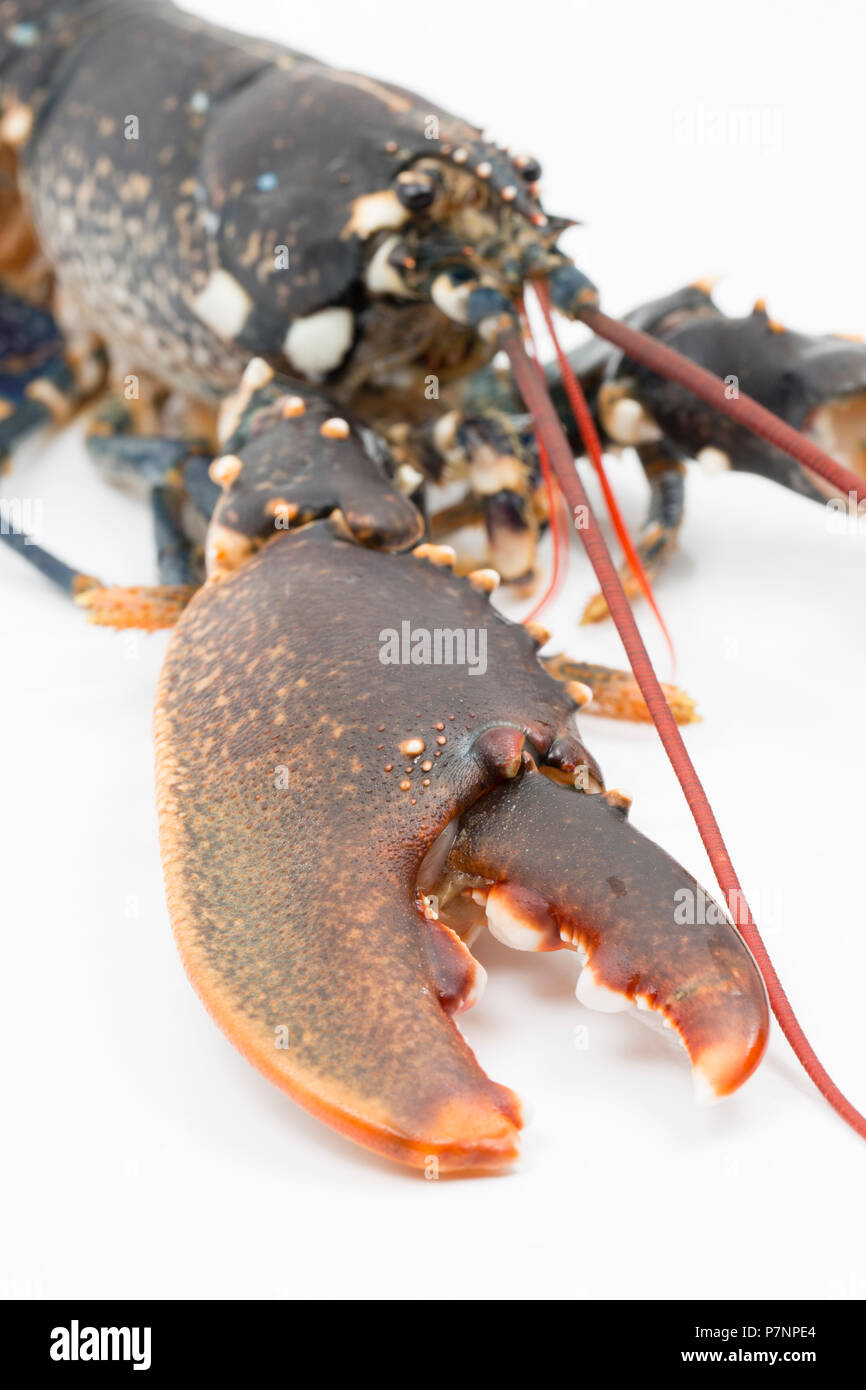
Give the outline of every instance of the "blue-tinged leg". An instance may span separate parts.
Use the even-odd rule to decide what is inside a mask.
[[[34,542],[32,538],[9,524],[4,516],[0,529],[0,538],[8,546],[19,554],[69,597],[75,599],[89,589],[99,585],[99,580],[75,569]]]
[[[68,356],[65,341],[53,317],[0,287],[0,468],[7,463],[13,447],[28,434],[39,427],[68,419],[84,397],[75,369]]]
[[[647,518],[636,540],[636,548],[648,577],[653,580],[675,553],[684,513],[685,497],[685,464],[679,450],[663,440],[638,446],[637,451],[650,487],[650,505]],[[585,623],[600,621],[608,616],[608,606],[602,594],[596,594],[588,604],[581,619]],[[629,569],[626,565],[620,573],[628,597],[637,598],[642,593]]]

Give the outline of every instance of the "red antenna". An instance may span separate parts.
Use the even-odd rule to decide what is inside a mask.
[[[665,638],[671,660],[672,672],[675,672],[676,658],[672,638],[658,607],[650,582],[610,484],[603,463],[603,452],[597,430],[583,390],[558,340],[552,318],[549,295],[546,285],[539,281],[534,286],[546,325],[555,349],[567,396],[586,451],[599,479],[608,512],[630,568],[653,612]]]
[[[540,468],[544,484],[552,539],[553,561],[550,579],[542,595],[522,621],[526,623],[533,621],[556,595],[567,570],[569,533],[567,521],[563,513],[564,503],[561,492],[557,489],[544,444],[536,428],[535,436]],[[538,361],[530,324],[524,306],[521,302],[520,315],[524,339],[531,347],[539,374],[543,379],[543,371]]]

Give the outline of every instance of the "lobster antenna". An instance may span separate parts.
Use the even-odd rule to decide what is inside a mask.
[[[718,882],[739,931],[762,973],[772,1008],[781,1029],[810,1079],[843,1120],[862,1138],[866,1139],[866,1119],[848,1100],[831,1079],[806,1038],[780,982],[755,923],[714,814],[652,666],[616,568],[590,504],[546,387],[524,349],[519,332],[512,326],[502,332],[499,344],[509,357],[516,384],[544,440],[554,472],[579,525],[578,530],[609,607],[633,671],[673,769],[679,781]]]
[[[597,430],[583,390],[557,338],[550,307],[550,298],[546,285],[539,281],[534,286],[547,329],[553,342],[567,396],[587,453],[598,476],[609,515],[621,544],[628,564],[655,617],[664,636],[670,654],[672,673],[676,667],[676,654],[670,633],[658,607],[649,579],[609,482],[603,463],[603,453]]]
[[[540,469],[544,484],[548,507],[550,528],[552,537],[553,559],[551,575],[547,585],[540,598],[522,621],[526,623],[532,622],[555,596],[565,575],[568,557],[566,521],[560,506],[562,498],[556,487],[546,449],[537,429],[534,429]],[[525,311],[525,305],[520,304],[520,314],[524,340],[531,344],[540,376],[542,371],[538,361],[529,321]]]
[[[626,355],[657,374],[680,385],[705,402],[788,454],[798,462],[830,483],[843,495],[853,493],[859,501],[866,501],[866,485],[863,480],[835,460],[811,441],[743,392],[732,398],[728,397],[724,382],[712,373],[646,333],[607,315],[591,304],[577,309],[577,317],[591,328],[593,332],[620,347]]]

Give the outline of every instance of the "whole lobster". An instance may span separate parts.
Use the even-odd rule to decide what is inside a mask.
[[[727,895],[737,882],[639,638],[537,368],[520,347],[522,290],[535,284],[545,305],[585,319],[654,370],[672,371],[721,406],[725,387],[599,311],[594,287],[556,248],[565,221],[547,217],[537,199],[538,164],[484,142],[476,129],[404,90],[214,28],[163,3],[0,3],[0,275],[4,287],[2,444],[7,450],[33,425],[67,415],[108,384],[89,431],[92,452],[110,474],[144,481],[152,495],[162,582],[155,590],[111,590],[12,532],[6,538],[103,623],[152,627],[176,623],[155,712],[161,840],[172,922],[186,968],[220,1026],[264,1073],[327,1122],[394,1159],[458,1170],[502,1166],[516,1155],[517,1098],[485,1077],[450,1018],[477,998],[482,975],[466,944],[480,924],[519,950],[577,949],[585,959],[577,996],[595,1007],[651,1009],[688,1051],[702,1092],[725,1096],[755,1071],[767,1042],[767,978],[785,1029],[823,1090],[862,1133],[863,1121],[825,1077],[792,1019],[748,914],[714,908],[684,930],[678,907],[702,892],[689,874],[628,825],[628,798],[608,790],[574,720],[586,688],[552,679],[536,658],[545,632],[506,622],[487,601],[499,575],[486,567],[458,577],[450,549],[426,541],[419,486],[444,460],[460,466],[484,502],[494,553],[526,523],[531,467],[519,449],[504,447],[502,414],[464,409],[465,380],[504,347],[539,434],[539,455],[566,495],[632,660],[637,680],[680,774]],[[851,481],[841,468],[746,399],[733,412],[839,487]]]

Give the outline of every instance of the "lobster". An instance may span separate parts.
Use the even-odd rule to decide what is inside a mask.
[[[594,286],[556,247],[565,223],[540,207],[537,162],[486,143],[475,128],[406,91],[201,22],[166,4],[0,0],[0,105],[4,399],[0,445],[8,451],[35,423],[62,419],[103,390],[88,434],[92,453],[108,475],[144,481],[152,496],[161,584],[141,591],[110,588],[13,532],[4,537],[95,618],[111,626],[174,626],[154,714],[160,831],[170,917],[185,967],[218,1024],[260,1070],[322,1119],[391,1159],[457,1171],[498,1168],[514,1160],[521,1114],[516,1096],[486,1078],[451,1019],[478,998],[483,975],[467,944],[482,924],[515,949],[580,952],[579,999],[600,1008],[649,1010],[686,1049],[702,1094],[727,1096],[753,1074],[767,1045],[769,998],[800,1059],[837,1109],[862,1134],[865,1123],[825,1075],[793,1019],[744,900],[715,822],[647,656],[539,370],[523,348],[522,291],[534,285],[544,306],[584,320],[637,361],[691,388],[840,488],[852,480],[831,458],[747,397],[729,403],[722,383],[653,339],[602,314]],[[555,679],[537,659],[545,630],[505,620],[488,601],[500,575],[486,566],[458,574],[452,550],[426,538],[421,483],[432,456],[460,454],[475,485],[485,470],[492,547],[526,517],[526,461],[502,448],[502,417],[460,410],[467,379],[502,348],[532,419],[550,497],[556,479],[596,570],[642,694],[680,777],[735,921],[719,905],[684,931],[675,907],[702,891],[687,872],[628,824],[628,798],[609,790],[576,725],[586,686]],[[590,453],[599,445],[577,383],[565,375]]]

